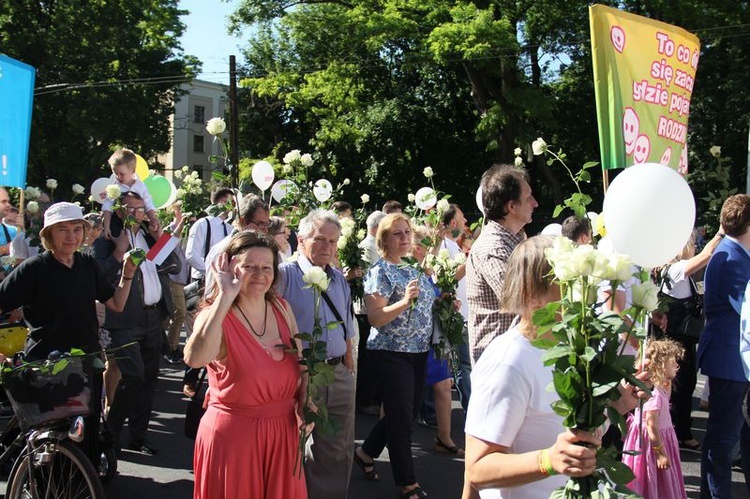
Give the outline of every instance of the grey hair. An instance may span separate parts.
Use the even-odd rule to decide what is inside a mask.
[[[341,231],[341,225],[338,217],[336,213],[330,210],[316,209],[312,211],[300,221],[297,233],[299,237],[306,238],[311,237],[314,231],[319,227],[326,223],[332,223]]]
[[[366,223],[368,229],[376,229],[382,220],[387,215],[383,211],[377,210],[370,214],[367,218]]]

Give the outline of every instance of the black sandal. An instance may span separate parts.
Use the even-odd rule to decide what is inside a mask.
[[[370,481],[380,481],[381,477],[375,468],[375,464],[374,461],[368,462],[364,461],[357,453],[355,448],[353,457],[354,461],[362,471],[366,479]],[[369,471],[365,468],[370,468]]]
[[[435,436],[435,451],[442,453],[446,453],[459,456],[465,454],[465,451],[454,444],[453,446],[449,446],[442,442],[439,437]]]
[[[403,499],[423,499],[428,497],[428,494],[420,487],[418,486],[414,488],[407,491],[402,491],[400,498]]]

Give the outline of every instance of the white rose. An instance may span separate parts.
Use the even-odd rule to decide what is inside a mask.
[[[457,266],[459,266],[465,264],[467,260],[466,255],[462,252],[460,252],[455,255],[454,254],[453,260]]]
[[[631,289],[632,293],[632,301],[634,306],[640,307],[649,312],[655,309],[658,305],[658,296],[659,288],[652,281],[648,280],[639,284],[633,285]]]
[[[51,190],[53,190],[57,188],[58,187],[58,183],[56,179],[51,179],[53,178],[46,180],[46,187]]]
[[[414,202],[416,198],[414,193],[409,193],[407,197],[408,201],[411,203],[413,203]]]
[[[347,237],[342,233],[337,242],[337,246],[338,250],[344,250],[347,244]]]
[[[38,199],[41,195],[41,193],[40,189],[32,186],[30,186],[26,188],[25,192],[26,198],[30,200],[34,200]]]
[[[555,276],[562,282],[570,281],[576,278],[580,275],[580,268],[574,260],[573,253],[575,249],[575,245],[570,239],[563,237],[557,237],[551,246],[545,250],[545,254],[553,269]]]
[[[317,289],[322,292],[327,290],[329,283],[329,281],[325,272],[322,268],[314,266],[309,269],[305,272],[303,276],[303,280],[309,287],[313,287]]]
[[[611,281],[624,282],[630,279],[633,273],[632,267],[632,263],[627,255],[613,253],[606,257],[607,262],[605,269],[605,275],[601,278]]]
[[[345,178],[342,183],[344,184],[342,185],[348,185],[350,184],[350,180],[349,178]]]
[[[121,195],[122,193],[120,187],[114,184],[109,184],[105,189],[106,194],[109,199],[118,199]]]
[[[591,276],[594,272],[596,266],[597,256],[596,250],[590,245],[580,245],[573,250],[572,257],[578,266],[580,275]]]
[[[222,134],[226,128],[226,124],[223,118],[215,117],[210,119],[207,123],[206,128],[209,134],[216,136]]]
[[[72,185],[72,190],[74,194],[79,195],[84,193],[85,192],[85,188],[81,185],[76,183]]]
[[[437,204],[437,208],[438,212],[442,213],[446,213],[450,208],[450,203],[445,199],[441,199]]]
[[[520,156],[516,156],[514,160],[514,165],[518,167],[523,166],[524,163],[522,158]]]
[[[301,157],[300,150],[295,149],[291,151],[284,156],[283,161],[285,164],[289,164],[293,162],[301,159]]]
[[[370,198],[368,194],[364,194],[361,196],[361,200],[364,205],[370,201]]]
[[[184,197],[185,195],[185,190],[181,188],[176,190],[176,198],[180,199]]]
[[[173,174],[174,178],[179,179],[183,178],[182,177],[182,171],[180,170],[175,170]]]
[[[359,240],[363,240],[366,236],[366,231],[363,229],[359,229],[359,230],[357,233],[357,239]]]
[[[715,146],[717,145],[713,146],[709,149],[710,154],[716,158],[720,158],[721,156],[721,146]]]
[[[444,248],[438,252],[438,258],[442,260],[447,260],[450,258],[450,254],[448,250]]]
[[[434,176],[434,173],[432,168],[430,167],[426,167],[425,169],[424,167],[423,173],[426,178],[430,178]]]
[[[522,154],[522,149],[519,147],[518,147],[514,149],[514,155],[517,156],[521,156]]]
[[[547,149],[547,145],[545,141],[540,136],[538,139],[532,142],[532,150],[534,155],[542,155]]]
[[[306,153],[306,154],[301,155],[300,160],[303,166],[308,167],[312,166],[314,163],[312,156],[310,154]]]
[[[38,213],[40,209],[39,205],[37,201],[29,201],[27,205],[27,211],[32,214],[34,214]]]

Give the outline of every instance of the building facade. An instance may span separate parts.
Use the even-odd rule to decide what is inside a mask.
[[[186,165],[192,170],[199,171],[204,180],[209,179],[213,170],[217,168],[222,168],[223,163],[221,159],[215,164],[209,162],[209,156],[214,155],[222,156],[221,147],[206,130],[206,122],[213,117],[225,117],[228,113],[228,86],[200,80],[194,80],[181,86],[185,92],[176,103],[174,113],[171,118],[172,144],[170,151],[157,159],[165,166],[164,176],[174,181],[174,171],[180,169]]]

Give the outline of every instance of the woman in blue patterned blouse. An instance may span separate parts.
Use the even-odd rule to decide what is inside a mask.
[[[409,217],[400,213],[395,213],[385,217],[379,225],[376,241],[381,258],[370,268],[364,282],[368,318],[373,329],[367,343],[368,361],[374,367],[385,414],[372,429],[363,444],[355,450],[354,460],[370,480],[380,480],[373,463],[387,444],[395,483],[401,490],[401,498],[418,499],[426,496],[415,477],[411,452],[413,424],[421,403],[426,374],[426,365],[432,332],[432,308],[434,293],[428,278],[412,267],[402,266],[402,258],[408,254],[412,245],[412,231]]]

